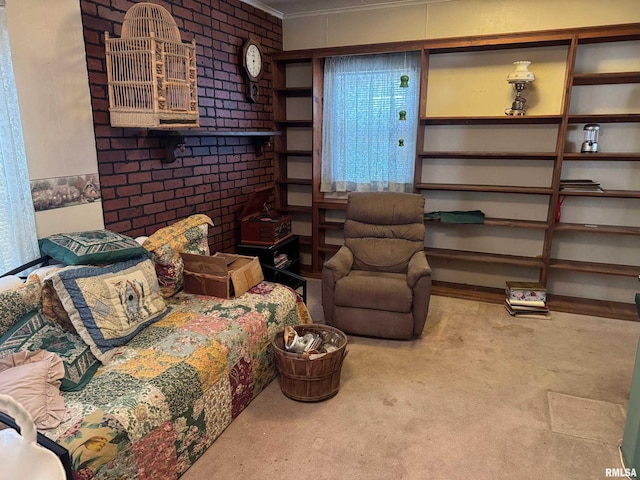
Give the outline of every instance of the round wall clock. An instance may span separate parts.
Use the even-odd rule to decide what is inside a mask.
[[[261,46],[254,40],[250,39],[244,44],[242,55],[244,68],[248,78],[248,96],[251,101],[256,101],[259,93],[258,82],[263,72],[263,58]]]

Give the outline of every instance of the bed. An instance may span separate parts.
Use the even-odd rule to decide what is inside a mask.
[[[153,321],[122,336],[118,344],[94,342],[87,351],[97,359],[88,381],[77,370],[79,357],[65,361],[65,378],[68,387],[61,393],[66,410],[61,422],[55,427],[39,432],[68,451],[70,469],[74,479],[177,479],[199,458],[224,430],[276,376],[275,355],[270,346],[271,338],[287,325],[311,323],[307,308],[299,295],[288,286],[262,281],[240,297],[228,299],[189,294],[180,290],[180,281],[164,282],[171,294],[164,297],[164,309],[153,313]],[[61,295],[61,302],[77,331],[74,338],[92,341],[89,323],[86,316],[98,315],[98,311],[85,312],[92,290],[102,288],[102,278],[92,278],[90,274],[96,267],[102,276],[104,268],[134,273],[140,291],[146,288],[141,276],[150,264],[158,267],[158,258],[117,261],[107,267],[84,265],[63,268],[59,286],[48,275],[42,284],[51,284],[60,293],[67,288],[74,297],[72,285],[81,285],[81,293],[71,300]],[[22,307],[20,320],[5,333],[2,348],[20,343],[21,348],[55,350],[57,341],[72,334],[43,312],[52,310],[44,307],[45,301],[37,308]],[[58,335],[47,334],[48,340],[32,339],[47,329],[57,329]],[[143,309],[153,310],[154,304],[146,302]],[[61,356],[70,349],[60,346]],[[165,274],[170,270],[164,264],[161,269]],[[85,364],[81,370],[88,371],[92,368]],[[73,279],[65,279],[66,271]]]

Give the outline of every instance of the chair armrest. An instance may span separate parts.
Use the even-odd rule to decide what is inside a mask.
[[[428,263],[424,250],[420,250],[413,255],[409,262],[407,276],[407,282],[413,292],[413,307],[414,329],[414,335],[419,336],[422,332],[425,324],[430,302],[431,282],[431,269]]]
[[[334,277],[334,281],[346,275],[351,271],[353,263],[353,254],[350,249],[342,245],[339,250],[324,264],[323,269],[331,271]]]
[[[425,252],[422,250],[415,253],[408,262],[407,281],[408,285],[413,289],[421,278],[431,275],[431,268],[428,263]]]
[[[321,280],[322,284],[322,303],[324,314],[325,323],[329,325],[333,325],[335,320],[334,318],[335,310],[334,298],[336,283],[350,272],[353,264],[353,254],[347,247],[343,246],[328,260],[324,263],[322,271],[322,276]]]

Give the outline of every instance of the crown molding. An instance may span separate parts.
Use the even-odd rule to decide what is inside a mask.
[[[344,13],[378,9],[399,7],[431,4],[436,3],[445,3],[453,0],[380,0],[374,3],[362,4],[331,8],[318,8],[310,10],[292,13],[285,13],[267,5],[257,0],[240,0],[246,3],[273,15],[281,19],[288,19],[313,16],[337,14]],[[314,2],[317,4],[322,4],[322,2]]]
[[[239,0],[244,3],[245,3],[281,19],[284,19],[284,13],[269,6],[263,3],[258,0]]]

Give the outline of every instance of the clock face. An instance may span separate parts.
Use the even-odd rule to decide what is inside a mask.
[[[250,44],[246,50],[245,59],[246,68],[249,75],[254,79],[258,78],[261,72],[262,68],[262,61],[260,49],[254,44]]]

